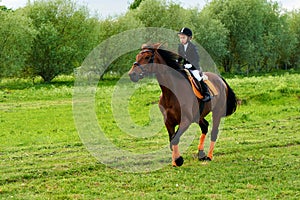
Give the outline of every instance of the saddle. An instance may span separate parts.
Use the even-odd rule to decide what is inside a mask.
[[[188,69],[184,69],[192,87],[192,89],[194,93],[198,99],[203,99],[203,97],[201,93],[201,90],[196,82],[197,81],[191,74]],[[209,91],[212,97],[218,95],[218,92],[215,87],[205,74],[204,72],[203,79],[203,80],[208,87]]]

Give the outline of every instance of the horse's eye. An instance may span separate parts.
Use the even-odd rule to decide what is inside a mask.
[[[145,59],[148,60],[150,59],[150,56],[146,56]]]

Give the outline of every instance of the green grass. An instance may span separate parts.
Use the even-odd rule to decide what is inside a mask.
[[[269,75],[243,78],[239,77],[226,78],[238,96],[242,103],[235,114],[226,119],[221,127],[221,133],[216,145],[214,161],[207,163],[199,162],[196,157],[198,138],[200,131],[194,133],[195,139],[192,144],[183,155],[185,162],[181,168],[172,168],[170,164],[156,171],[140,173],[128,173],[114,169],[103,164],[93,157],[82,143],[76,129],[72,109],[73,79],[65,77],[55,80],[53,84],[33,83],[29,80],[1,80],[0,86],[0,199],[300,199],[300,193],[300,86],[300,74],[291,74],[287,73],[273,76]],[[155,150],[168,143],[168,136],[164,128],[152,137],[148,138],[142,138],[130,136],[122,131],[114,119],[111,107],[112,94],[117,80],[107,80],[100,83],[96,95],[96,112],[99,124],[111,141],[117,146],[135,152],[144,152]],[[158,101],[160,90],[156,83],[151,83],[144,87],[136,90],[130,100],[129,111],[133,121],[140,126],[146,126],[152,123],[149,118],[149,109],[154,109],[153,105]]]

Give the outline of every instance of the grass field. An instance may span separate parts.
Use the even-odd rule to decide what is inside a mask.
[[[53,84],[32,83],[28,80],[1,80],[0,86],[0,199],[300,199],[300,74],[290,73],[283,74],[247,77],[234,77],[226,79],[242,102],[234,115],[226,119],[221,127],[221,133],[216,145],[214,161],[207,163],[198,161],[196,157],[198,138],[200,131],[194,133],[195,139],[190,147],[182,155],[185,159],[184,165],[179,168],[172,168],[171,163],[156,171],[140,173],[129,173],[106,166],[93,157],[83,144],[76,129],[73,116],[72,107],[73,81],[71,77],[62,77],[55,80]],[[145,152],[168,144],[168,137],[164,128],[153,137],[145,139],[132,137],[125,134],[119,129],[112,113],[111,104],[114,87],[118,80],[114,79],[100,82],[96,95],[96,112],[100,125],[112,142],[120,147],[138,152]],[[138,89],[130,99],[129,110],[135,123],[145,127],[149,122],[149,111],[158,100],[160,93],[160,88],[154,82],[145,87]]]

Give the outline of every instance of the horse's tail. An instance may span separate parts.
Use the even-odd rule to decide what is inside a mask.
[[[234,92],[230,87],[226,81],[221,77],[225,84],[226,84],[227,88],[227,101],[226,116],[228,116],[232,114],[236,111],[237,105],[237,100],[236,96]]]

